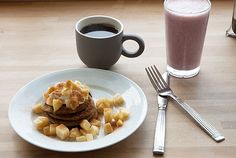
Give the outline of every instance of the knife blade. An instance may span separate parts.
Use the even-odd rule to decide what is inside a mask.
[[[158,114],[156,123],[155,134],[154,141],[153,154],[157,154],[160,155],[164,154],[164,153],[165,145],[164,147],[165,139],[165,115],[168,102],[167,97],[163,97],[159,95],[158,96]],[[162,76],[164,80],[165,80],[168,85],[169,83],[169,75],[166,71]]]

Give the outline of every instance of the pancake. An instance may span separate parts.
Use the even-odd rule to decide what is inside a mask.
[[[47,105],[46,103],[42,106],[42,110],[47,113],[56,114],[56,115],[59,114],[57,115],[70,114],[77,113],[86,109],[89,104],[93,104],[94,106],[94,102],[91,96],[89,96],[89,99],[87,101],[82,104],[81,104],[74,110],[66,107],[66,105],[63,105],[60,109],[55,112],[54,113],[53,106]]]
[[[78,127],[83,119],[78,120],[74,121],[66,120],[62,120],[54,118],[49,115],[45,113],[46,114],[48,118],[51,123],[63,124],[68,127],[70,128],[73,127]],[[90,120],[94,118],[97,118],[98,116],[98,115],[97,111],[87,117],[87,118],[85,119]]]
[[[67,107],[63,105],[58,111],[54,112],[53,107],[49,105],[45,104],[42,108],[44,112],[43,115],[44,115],[50,119],[48,120],[52,123],[63,124],[68,127],[78,127],[80,123],[83,119],[91,120],[92,118],[96,118],[98,117],[98,113],[93,100],[91,96],[89,96],[89,98],[87,101],[80,105],[74,110],[73,110],[69,108],[65,108]]]
[[[75,113],[71,114],[55,115],[56,114],[46,113],[51,117],[56,119],[65,120],[75,121],[74,120],[86,119],[91,115],[92,115],[97,112],[96,108],[92,105],[89,105],[85,110]]]
[[[55,112],[54,111],[52,106],[45,104],[42,106],[42,110],[47,113],[56,114],[57,116],[57,114],[61,115],[66,114],[72,114],[85,110],[87,106],[86,104],[82,104],[74,110],[70,109],[71,108],[66,108],[66,105],[63,105],[60,109]]]

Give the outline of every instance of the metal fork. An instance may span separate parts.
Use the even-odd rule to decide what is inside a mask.
[[[153,153],[153,154],[162,155],[164,154],[165,146],[165,131],[166,125],[165,125],[167,105],[168,103],[167,97],[163,97],[159,95],[158,95],[157,99],[158,105],[158,116],[157,116],[155,132],[154,136]],[[162,76],[166,83],[169,83],[169,75],[166,71]]]
[[[155,65],[153,66],[151,66],[145,69],[150,80],[153,86],[158,93],[162,96],[166,96],[170,97],[176,101],[193,119],[204,131],[208,134],[217,142],[223,141],[225,139],[213,126],[208,123],[192,108],[179,97],[174,94],[173,92],[164,80]]]

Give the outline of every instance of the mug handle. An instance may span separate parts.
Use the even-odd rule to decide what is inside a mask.
[[[127,50],[122,46],[122,52],[121,54],[127,57],[133,58],[136,57],[140,56],[143,53],[145,46],[144,42],[142,38],[136,35],[123,35],[122,41],[122,45],[126,40],[132,40],[136,42],[137,42],[138,46],[139,44],[139,49],[135,52],[131,52]]]

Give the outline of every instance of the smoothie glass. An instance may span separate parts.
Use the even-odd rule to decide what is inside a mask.
[[[236,0],[234,0],[233,13],[232,18],[232,22],[230,28],[226,30],[226,35],[227,37],[231,37],[236,38]]]
[[[167,71],[173,76],[181,78],[189,78],[194,76],[198,74],[200,70],[200,64],[204,42],[211,5],[210,1],[206,0],[165,0],[164,4],[165,12],[166,37],[167,65]]]

